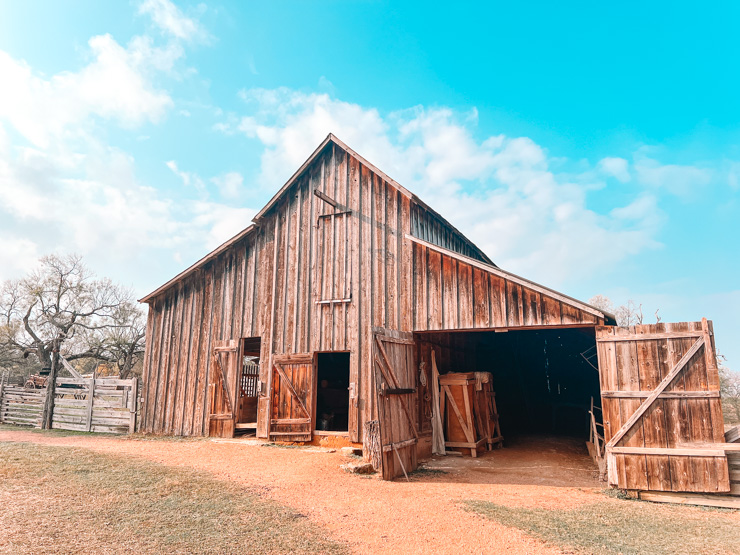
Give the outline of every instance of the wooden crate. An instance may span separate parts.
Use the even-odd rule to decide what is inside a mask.
[[[440,399],[440,411],[444,418],[445,440],[446,448],[476,457],[481,452],[501,444],[503,438],[500,432],[495,400],[490,373],[450,373],[440,376],[439,380],[441,392]]]

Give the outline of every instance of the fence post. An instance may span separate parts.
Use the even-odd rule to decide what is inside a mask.
[[[129,422],[129,433],[135,433],[136,429],[136,418],[138,390],[138,381],[136,377],[131,377],[131,388],[129,398],[130,424]]]
[[[5,371],[1,377],[0,375],[0,422],[3,422],[3,410],[2,410],[4,390],[5,386],[5,382],[8,371]]]
[[[87,414],[86,431],[90,432],[92,425],[92,418],[94,397],[95,379],[94,374],[90,381],[88,399]]]

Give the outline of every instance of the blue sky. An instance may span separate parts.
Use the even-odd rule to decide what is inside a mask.
[[[736,38],[740,6],[729,2],[700,7],[687,3],[469,3],[451,9],[449,4],[369,2],[90,2],[0,2],[0,280],[22,275],[43,253],[80,252],[95,270],[132,286],[139,295],[149,292],[242,228],[330,131],[443,213],[503,267],[583,299],[605,293],[618,305],[632,299],[643,304],[646,322],[653,322],[656,308],[664,321],[714,319],[718,346],[734,369],[740,368],[739,200],[740,192],[740,43]]]

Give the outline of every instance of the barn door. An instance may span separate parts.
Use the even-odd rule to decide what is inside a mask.
[[[216,341],[213,353],[209,385],[209,437],[234,437],[234,410],[236,387],[238,376],[238,348],[235,340]]]
[[[313,430],[313,412],[315,392],[315,376],[313,370],[313,354],[303,354],[279,355],[273,356],[271,404],[270,404],[269,439],[284,441],[311,441]]]
[[[387,480],[409,473],[417,468],[417,449],[418,434],[414,417],[414,396],[416,392],[416,375],[414,367],[414,343],[413,334],[376,328],[374,332],[374,359],[378,414],[380,423],[380,436],[382,448],[382,477]]]
[[[723,416],[720,402],[718,373],[714,351],[712,324],[705,319],[701,322],[633,326],[629,328],[597,327],[596,331],[609,484],[625,489],[688,492],[726,492],[730,490],[727,458],[722,447],[716,444],[724,442]]]

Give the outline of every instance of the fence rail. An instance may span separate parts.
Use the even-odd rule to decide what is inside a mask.
[[[139,402],[138,382],[136,378],[125,380],[106,378],[57,378],[54,399],[52,417],[52,428],[77,431],[112,433],[132,433],[136,431],[137,413]],[[25,389],[21,387],[0,384],[0,422],[40,427],[44,403],[48,389]]]

